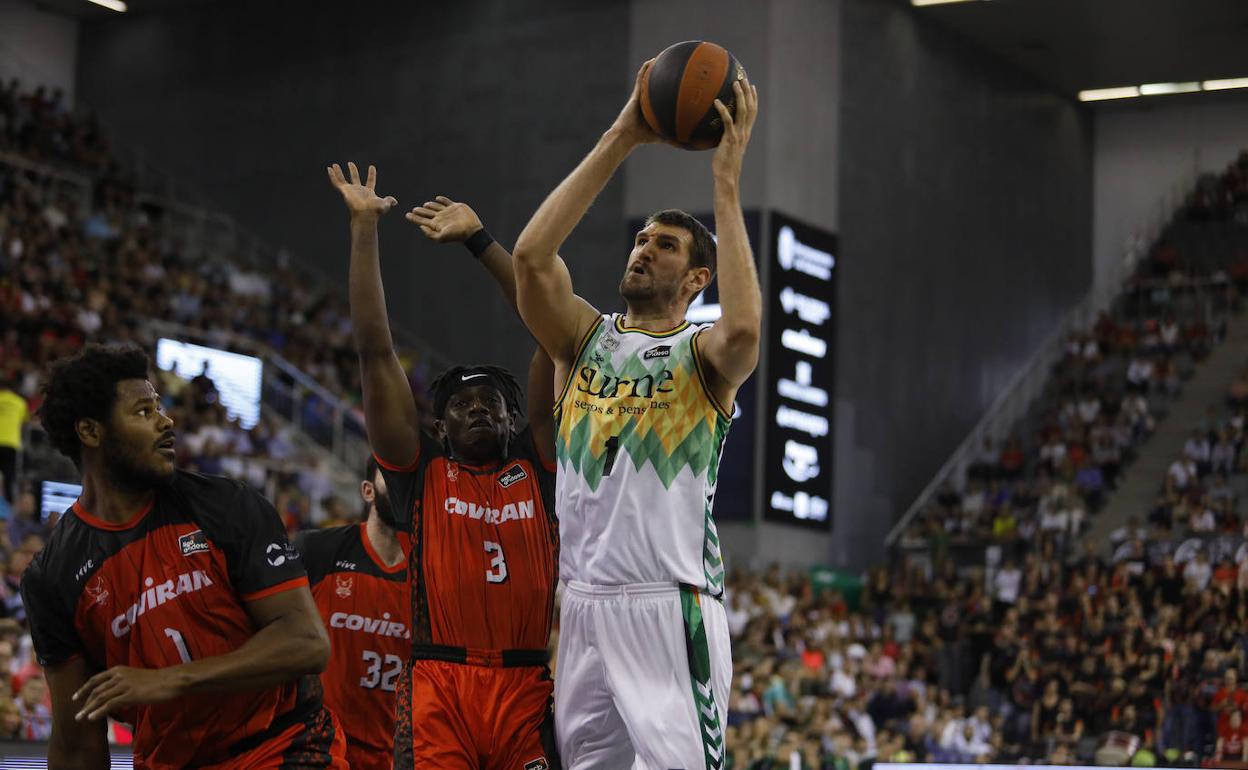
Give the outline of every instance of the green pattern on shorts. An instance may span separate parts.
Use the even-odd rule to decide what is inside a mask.
[[[700,733],[704,750],[706,770],[722,770],[724,759],[723,733],[711,683],[711,662],[706,632],[699,599],[712,600],[704,595],[700,597],[697,590],[689,586],[681,585],[680,592],[693,697],[700,727]]]

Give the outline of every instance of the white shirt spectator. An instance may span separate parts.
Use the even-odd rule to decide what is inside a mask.
[[[1183,572],[1185,580],[1193,582],[1203,591],[1208,585],[1212,575],[1212,565],[1206,560],[1202,560],[1198,558],[1191,561],[1186,565]]]
[[[1013,604],[1017,602],[1021,584],[1022,572],[1016,567],[1011,568],[1004,568],[997,572],[994,578],[995,596],[998,601]]]
[[[964,719],[951,719],[946,725],[940,736],[940,747],[947,749],[951,749],[954,744],[955,738],[963,732]]]
[[[1055,466],[1061,463],[1065,458],[1067,451],[1065,444],[1057,440],[1053,440],[1041,447],[1040,452],[1041,459],[1046,461]]]
[[[1171,465],[1168,471],[1168,476],[1176,489],[1181,490],[1186,489],[1195,473],[1193,468],[1184,459],[1180,458],[1175,460]]]
[[[1044,531],[1064,532],[1069,530],[1070,524],[1070,515],[1066,508],[1062,507],[1056,507],[1052,509],[1044,512],[1041,516],[1040,525],[1040,529]]]
[[[101,328],[102,322],[98,313],[89,307],[85,306],[78,310],[76,318],[79,328],[88,335],[92,335]]]
[[[55,203],[50,203],[43,209],[43,215],[49,226],[53,229],[58,229],[65,226],[69,223],[69,219],[65,212]]]
[[[1184,447],[1184,455],[1189,459],[1196,463],[1209,462],[1211,459],[1211,447],[1207,438],[1201,437],[1194,437],[1188,439]]]
[[[1180,329],[1177,323],[1173,322],[1162,323],[1160,330],[1160,335],[1162,343],[1168,347],[1173,347],[1177,344],[1180,334]]]
[[[974,488],[967,492],[962,501],[962,507],[965,512],[972,515],[978,515],[984,510],[986,503],[986,496],[983,488]]]
[[[833,692],[845,698],[851,698],[855,696],[857,692],[857,686],[854,677],[842,669],[840,670],[835,670],[830,677],[829,686]]]
[[[945,747],[961,754],[964,760],[972,761],[991,752],[991,747],[987,744],[976,739],[974,735],[967,737],[964,729],[955,735],[950,745]]]
[[[982,720],[973,715],[965,721],[973,727],[973,741],[986,745],[990,743],[993,732],[993,728],[990,721]]]
[[[849,712],[849,716],[855,727],[859,735],[866,741],[869,753],[874,753],[876,750],[876,727],[872,718],[865,710],[859,711],[852,708]]]
[[[1220,471],[1229,475],[1233,470],[1235,456],[1234,447],[1230,444],[1224,441],[1220,441],[1211,448],[1210,461],[1214,472]]]
[[[1093,396],[1088,396],[1079,402],[1078,407],[1078,414],[1083,423],[1090,424],[1094,422],[1099,415],[1101,410],[1101,403],[1099,399]]]
[[[1127,377],[1128,382],[1135,385],[1143,385],[1149,383],[1153,378],[1155,371],[1154,365],[1151,360],[1144,358],[1135,358],[1130,363],[1128,368]]]
[[[1190,521],[1190,527],[1194,533],[1206,533],[1216,531],[1216,519],[1212,510],[1206,508],[1199,512],[1192,515]]]
[[[913,612],[908,609],[901,609],[891,614],[889,618],[889,623],[892,627],[894,639],[901,644],[906,644],[910,642],[913,636],[913,632],[917,621]]]

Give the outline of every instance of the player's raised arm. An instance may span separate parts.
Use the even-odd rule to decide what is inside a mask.
[[[557,254],[560,248],[622,162],[638,145],[662,140],[645,122],[639,106],[640,85],[650,61],[639,70],[630,98],[613,124],[586,157],[542,203],[518,238],[513,251],[516,262],[519,308],[525,323],[557,364],[569,364],[576,353],[575,348],[581,336],[598,317],[598,312],[574,293],[568,268]]]
[[[106,723],[75,720],[79,707],[72,698],[92,675],[85,658],[78,656],[58,665],[45,667],[45,675],[50,689],[52,726],[47,758],[49,770],[106,770],[110,764]]]
[[[531,358],[528,375],[527,392],[527,406],[530,431],[537,451],[541,460],[549,466],[553,466],[556,461],[554,442],[554,421],[553,412],[555,396],[555,368],[552,360],[539,345]]]
[[[722,315],[712,328],[699,336],[699,349],[711,369],[712,385],[722,403],[729,404],[737,389],[753,371],[757,364],[761,332],[762,300],[758,277],[742,214],[739,190],[739,182],[744,156],[758,111],[757,91],[747,80],[733,82],[737,108],[735,118],[719,100],[714,103],[724,123],[723,136],[713,157],[714,205],[717,239],[719,295]]]
[[[349,278],[349,300],[354,339],[361,368],[365,422],[370,444],[375,454],[385,463],[404,468],[415,460],[419,447],[419,421],[409,383],[395,350],[390,330],[380,270],[377,225],[379,218],[398,202],[392,197],[381,198],[375,193],[376,169],[370,165],[366,182],[362,184],[355,163],[349,163],[350,182],[345,177],[337,163],[329,167],[328,174],[332,185],[341,193],[350,213],[351,247]]]
[[[423,234],[431,240],[441,243],[463,243],[480,262],[497,284],[512,308],[517,310],[516,278],[511,254],[489,235],[475,211],[466,203],[454,201],[445,196],[436,196],[434,200],[428,201],[410,211],[405,217],[420,228]]]

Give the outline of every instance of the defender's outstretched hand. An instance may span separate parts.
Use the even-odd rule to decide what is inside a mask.
[[[720,116],[723,123],[723,134],[712,160],[712,167],[715,175],[735,180],[740,174],[744,156],[758,112],[758,101],[757,90],[747,78],[741,81],[733,81],[736,106],[736,118],[721,101],[716,98],[714,105]]]
[[[348,162],[350,181],[345,178],[339,165],[335,163],[327,168],[327,172],[331,183],[342,195],[353,218],[359,216],[377,218],[397,205],[397,200],[391,196],[383,198],[378,196],[375,191],[377,173],[375,166],[369,165],[366,182],[361,184],[357,166],[352,162]]]
[[[462,242],[483,228],[480,218],[471,207],[464,203],[454,201],[444,196],[436,196],[433,201],[427,201],[407,214],[406,219],[420,227],[425,236],[438,243]]]

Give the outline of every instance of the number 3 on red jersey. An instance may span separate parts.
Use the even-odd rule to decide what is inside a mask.
[[[490,583],[502,583],[506,581],[508,577],[508,571],[503,551],[501,545],[495,542],[489,541],[484,541],[484,547],[487,554],[495,554],[490,564],[490,568],[486,573],[486,580]]]

